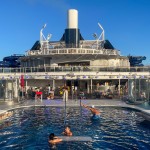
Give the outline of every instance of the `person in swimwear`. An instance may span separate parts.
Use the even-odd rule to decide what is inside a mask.
[[[100,111],[95,108],[93,104],[91,107],[90,107],[81,103],[81,105],[91,111],[92,115],[93,113],[92,119],[99,119],[100,117]]]
[[[54,145],[62,141],[62,139],[57,137],[56,137],[54,133],[51,133],[49,136],[49,143],[53,145]]]
[[[12,116],[13,112],[14,111],[10,111],[3,114],[0,114],[0,120],[3,120]]]
[[[73,135],[70,129],[70,126],[66,126],[65,130],[63,130],[65,131],[61,133],[65,135],[68,136],[72,136]]]

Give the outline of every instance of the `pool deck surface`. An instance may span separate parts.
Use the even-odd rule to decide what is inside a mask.
[[[0,114],[5,112],[11,110],[18,108],[26,107],[37,106],[50,106],[63,107],[65,106],[65,102],[61,99],[57,99],[53,100],[24,100],[24,102],[18,103],[19,102],[9,101],[0,101]],[[122,107],[131,108],[142,111],[143,112],[149,116],[150,116],[150,104],[146,103],[146,102],[142,104],[138,105],[136,105],[126,104],[124,101],[115,99],[98,99],[94,100],[90,99],[92,100],[81,100],[82,102],[83,103],[89,106],[95,105],[96,106],[104,107],[111,106]],[[80,106],[80,100],[69,100],[66,102],[66,106],[68,107],[75,106]]]

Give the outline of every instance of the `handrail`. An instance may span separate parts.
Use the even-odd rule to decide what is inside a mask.
[[[150,68],[149,66],[139,67],[115,67],[99,66],[66,66],[68,67],[64,66],[52,66],[54,67],[48,66],[45,66],[41,67],[28,67],[12,68],[2,68],[1,66],[0,71],[1,74],[10,73],[27,73],[44,72],[150,72]]]
[[[120,55],[120,51],[112,49],[97,49],[99,50],[92,48],[44,48],[46,49],[38,50],[30,50],[26,51],[26,56],[41,55],[49,55],[60,54],[58,55],[64,54],[68,55],[73,54],[94,54],[98,55],[96,54],[103,55]]]

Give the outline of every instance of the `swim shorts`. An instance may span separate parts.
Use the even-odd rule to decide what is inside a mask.
[[[100,119],[100,115],[95,115],[95,113],[92,117],[92,119],[97,120],[95,119]]]

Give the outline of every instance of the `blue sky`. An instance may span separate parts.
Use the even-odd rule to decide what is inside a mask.
[[[92,33],[100,34],[101,32],[97,24],[99,22],[103,27],[105,31],[105,38],[109,40],[116,49],[120,50],[122,55],[146,56],[147,60],[143,64],[150,64],[150,45],[150,37],[149,39],[150,31],[150,0],[4,0],[0,2],[0,61],[3,57],[15,54],[23,54],[32,47],[36,40],[39,40],[39,33],[42,26],[47,22],[47,26],[43,33],[46,35],[51,32],[52,36],[51,41],[59,40],[64,32],[64,31],[67,26],[67,9],[77,9],[79,17],[79,28],[83,37],[88,40],[93,39]]]

